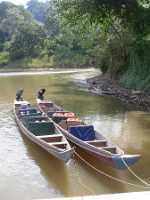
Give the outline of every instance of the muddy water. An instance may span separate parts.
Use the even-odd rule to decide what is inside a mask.
[[[25,199],[48,198],[57,197],[102,194],[149,190],[149,188],[144,188],[140,182],[131,175],[129,171],[125,171],[115,170],[102,163],[98,162],[83,152],[80,153],[84,159],[100,170],[119,179],[135,184],[141,185],[139,187],[117,182],[98,173],[89,167],[82,161],[77,158],[73,159],[66,165],[52,157],[47,153],[36,145],[31,142],[19,132],[16,126],[12,110],[14,95],[17,88],[24,88],[25,92],[23,96],[34,104],[36,92],[41,86],[47,88],[46,97],[65,107],[67,109],[75,112],[85,121],[89,124],[93,124],[97,130],[104,134],[108,139],[122,147],[126,153],[140,153],[142,158],[132,169],[136,174],[146,181],[150,183],[150,173],[149,169],[150,165],[150,114],[141,112],[127,111],[125,107],[118,101],[112,98],[95,96],[82,91],[75,87],[71,80],[80,76],[80,78],[91,74],[90,72],[86,73],[83,72],[79,74],[54,74],[30,76],[14,76],[4,76],[0,77],[0,128],[0,196],[2,200],[15,199]]]

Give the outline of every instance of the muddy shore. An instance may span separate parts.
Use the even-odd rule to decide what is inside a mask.
[[[130,108],[131,107],[137,110],[143,111],[150,112],[150,91],[144,91],[128,89],[122,87],[116,82],[118,81],[113,81],[107,77],[100,75],[102,76],[99,76],[87,79],[86,82],[89,92],[99,95],[104,96],[111,96],[119,99]]]

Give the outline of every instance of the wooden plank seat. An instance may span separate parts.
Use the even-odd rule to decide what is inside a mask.
[[[60,134],[51,134],[53,135],[49,135],[37,136],[38,138],[43,140],[49,143],[54,142],[60,142],[62,139],[62,135]]]
[[[60,113],[65,114],[63,113],[67,113],[69,112],[58,109],[53,109],[55,108],[51,109],[52,110],[48,109],[47,111],[47,115],[50,117],[53,117],[51,116],[55,113]]]
[[[105,140],[93,140],[89,141],[86,141],[87,143],[92,145],[95,146],[99,147],[103,147],[107,146],[107,141]]]
[[[53,107],[54,105],[54,103],[52,102],[44,101],[38,104],[42,107]]]
[[[70,128],[68,127],[82,125],[83,124],[82,121],[73,121],[73,118],[71,121],[63,120],[62,119],[59,123],[59,127],[60,125],[63,129],[67,130]]]
[[[46,135],[36,136],[41,139],[49,137],[51,138],[52,137],[61,137],[59,136],[63,137],[62,136],[61,134],[54,134],[50,135]]]
[[[67,144],[68,143],[61,141],[63,142],[52,142],[48,143],[50,144],[57,147],[62,148],[66,148]]]
[[[103,149],[110,152],[114,154],[116,153],[116,147],[113,147],[109,146],[107,147],[103,147]]]
[[[52,118],[55,123],[59,123],[63,120],[66,120],[68,118],[66,117],[62,115],[63,116],[53,116]]]

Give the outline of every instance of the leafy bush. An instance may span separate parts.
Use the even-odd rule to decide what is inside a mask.
[[[1,52],[0,55],[0,66],[2,66],[6,65],[9,61],[9,56],[8,52]]]

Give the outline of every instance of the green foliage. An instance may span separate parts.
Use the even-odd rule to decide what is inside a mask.
[[[35,26],[29,27],[28,26],[24,27],[17,33],[13,39],[9,50],[11,59],[20,59],[26,57],[33,57],[38,56],[40,51],[43,46],[43,40],[45,36],[44,32],[41,28],[40,26],[36,25]]]
[[[8,63],[9,59],[9,54],[6,52],[1,52],[0,55],[0,66],[6,65]]]
[[[3,32],[1,30],[0,32],[0,51],[2,51],[4,47],[5,40],[5,36]]]
[[[9,53],[10,59],[20,59],[26,57],[33,57],[38,55],[42,47],[44,38],[45,38],[45,34],[42,26],[41,26],[34,21],[30,13],[27,12],[23,7],[14,5],[14,4],[7,2],[3,2],[1,3],[0,4],[0,51],[5,51]]]
[[[74,67],[78,66],[83,67],[91,66],[98,67],[105,73],[109,74],[114,79],[118,79],[120,83],[127,87],[144,89],[150,87],[150,19],[150,7],[149,0],[74,0],[52,0],[44,3],[37,0],[30,0],[27,7],[28,13],[23,7],[17,6],[7,2],[0,3],[0,65],[13,61],[14,65],[18,67],[21,62],[22,66],[35,67],[65,66],[70,67]]]
[[[27,10],[33,15],[34,19],[38,22],[42,23],[47,32],[48,35],[52,36],[58,34],[59,30],[58,14],[56,5],[55,0],[51,0],[50,2],[46,1],[47,2],[42,2],[38,0],[30,0],[27,4]]]
[[[86,50],[86,55],[94,60],[95,66],[99,66],[104,73],[109,73],[112,78],[119,79],[122,84],[127,87],[142,88],[146,88],[150,81],[149,75],[150,73],[150,48],[149,38],[150,34],[150,5],[149,0],[132,0],[134,1],[126,0],[81,0],[60,0],[62,1],[57,0],[58,4],[60,13],[66,20],[66,24],[68,23],[75,27],[79,23],[83,28],[82,36],[89,28],[90,30],[93,25],[100,27],[100,31],[97,35],[97,42],[94,38],[94,34],[90,34],[91,38],[87,42],[87,47],[82,42],[80,43],[82,47],[84,46]],[[90,40],[92,41],[91,46],[90,45]]]
[[[98,22],[96,23],[102,22],[103,24],[104,20],[109,20],[110,16],[120,17],[118,18],[122,20],[122,22],[127,22],[130,17],[134,15],[132,14],[135,13],[137,8],[138,8],[138,2],[135,0],[130,1],[130,0],[83,0],[69,0],[71,1],[65,0],[58,0],[59,11],[70,21],[75,21],[80,19],[84,16],[89,16],[89,20],[92,22]]]
[[[56,45],[56,39],[54,38],[50,38],[52,37],[45,39],[44,42],[45,52],[44,50],[45,53],[43,54],[46,54],[50,57],[54,55],[55,53],[57,43]]]
[[[138,40],[135,44],[132,49],[132,51],[130,54],[130,61],[128,66],[128,70],[123,75],[121,78],[120,82],[124,85],[129,88],[142,89],[148,89],[150,85],[150,46],[150,41],[141,40]],[[137,47],[138,45],[138,49]]]
[[[80,25],[75,25],[77,26],[73,27],[69,25],[64,25],[62,22],[60,25],[60,33],[52,39],[51,37],[50,45],[48,51],[54,55],[55,55],[55,61],[60,64],[62,65],[79,66],[85,65],[89,66],[90,61],[89,56],[92,52],[88,52],[88,48],[91,47],[93,47],[93,43],[96,42],[97,38],[92,38],[92,33],[94,37],[94,32],[92,31],[87,32],[89,33],[82,34],[80,29]],[[92,61],[92,56],[91,59]]]
[[[0,3],[0,31],[1,35],[3,35],[4,40],[11,40],[13,36],[14,35],[18,32],[20,28],[27,24],[29,27],[32,24],[33,20],[31,16],[23,7],[14,5],[14,4],[7,2],[4,2]]]
[[[48,35],[53,36],[57,35],[59,32],[59,22],[57,9],[56,5],[55,0],[51,0],[47,7],[47,10],[44,22],[44,27],[47,31]]]

